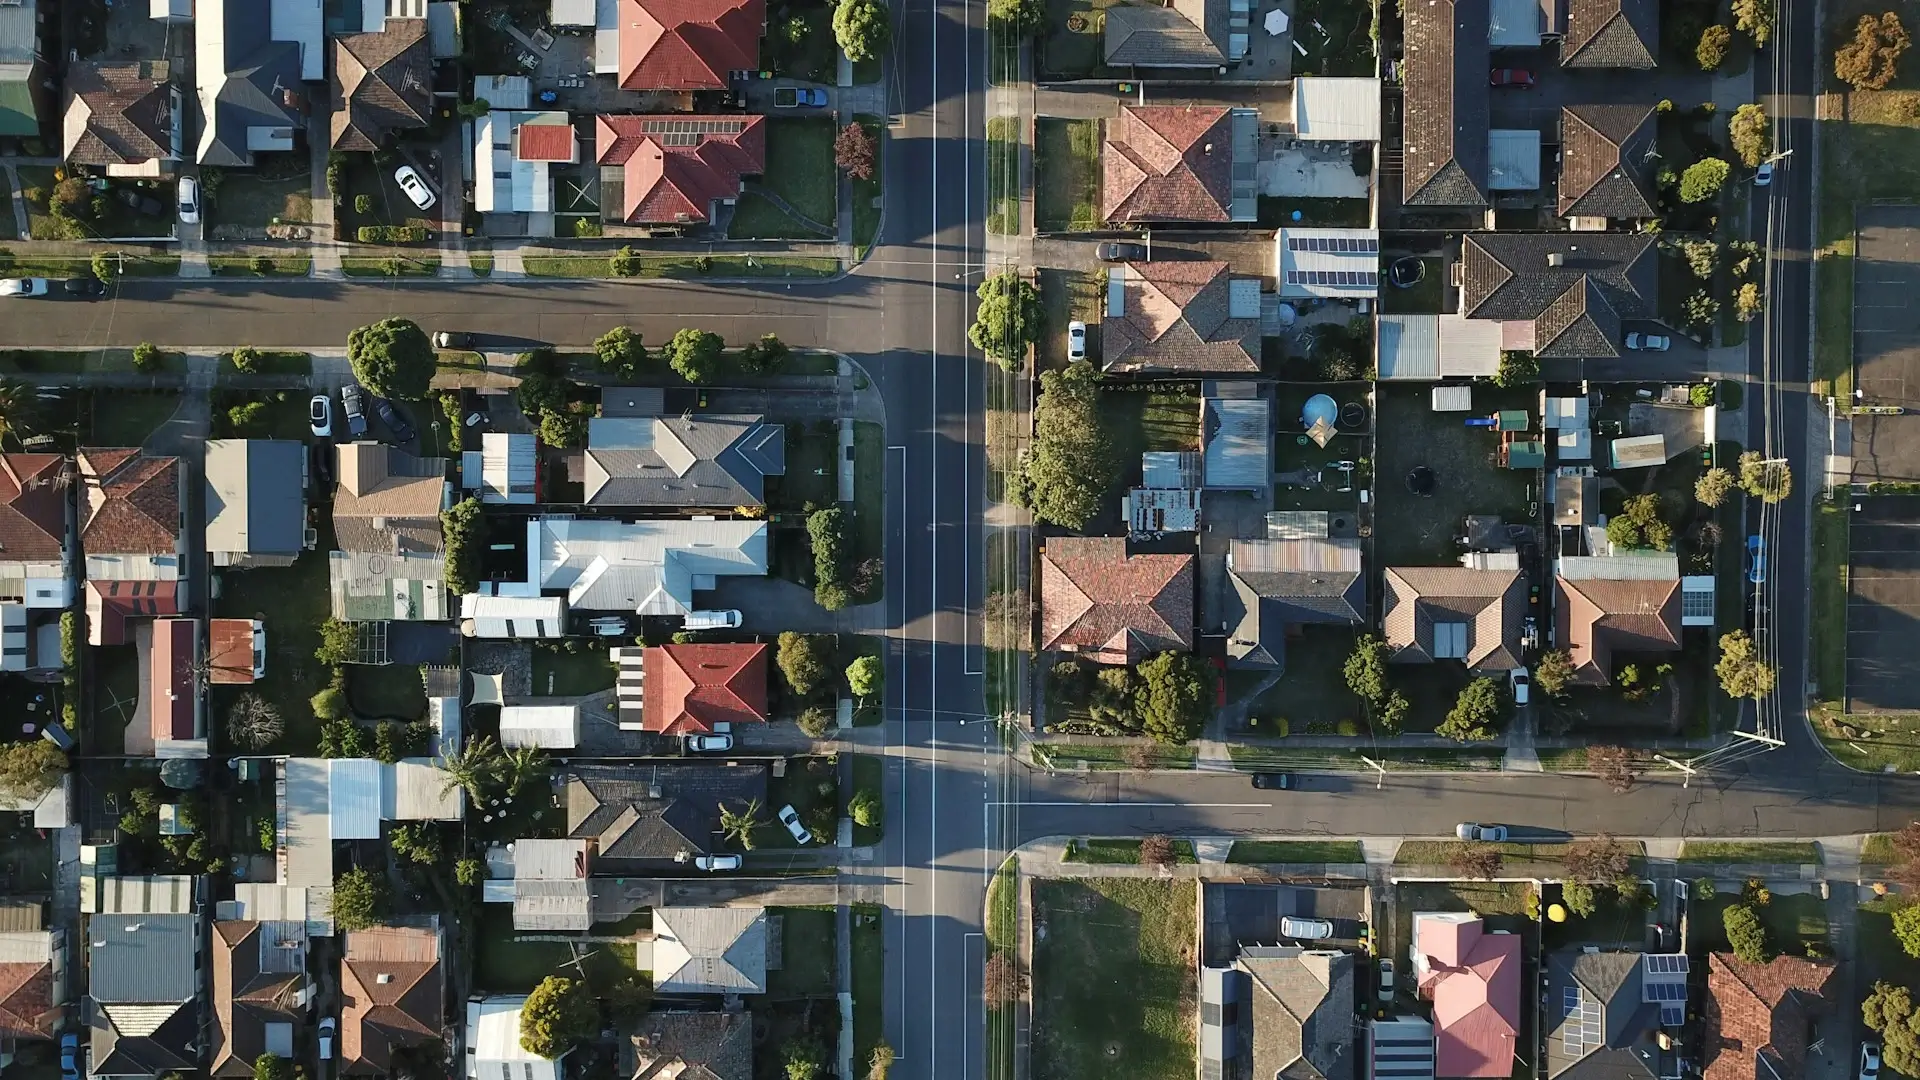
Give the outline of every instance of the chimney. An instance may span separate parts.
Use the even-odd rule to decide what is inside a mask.
[[[1547,260],[1549,267],[1561,267],[1565,265],[1565,255],[1561,253],[1556,252],[1548,255]]]

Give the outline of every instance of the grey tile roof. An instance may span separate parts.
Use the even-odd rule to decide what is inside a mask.
[[[1487,206],[1488,129],[1489,125],[1488,46],[1489,0],[1425,0],[1405,7],[1406,48],[1403,201],[1410,206]]]
[[[306,451],[303,443],[273,440],[215,440],[205,443],[206,503],[206,550],[266,554],[297,555],[304,548],[305,504],[302,478]]]
[[[699,414],[691,416],[603,417],[592,420],[583,461],[586,502],[592,505],[727,507],[764,503],[764,477],[785,472],[785,425],[764,423],[758,415]]]
[[[1637,952],[1588,953],[1563,951],[1546,956],[1547,994],[1551,1009],[1547,1010],[1546,1075],[1553,1080],[1653,1080],[1663,1074],[1653,1036],[1659,1027],[1659,1005],[1642,1002],[1642,954]],[[1569,1026],[1578,1028],[1579,1018],[1561,1006],[1565,989],[1576,988],[1600,1009],[1601,1040],[1587,1044],[1577,1033],[1571,1044],[1564,1036]],[[1651,1066],[1641,1055],[1653,1058]]]
[[[1540,356],[1609,357],[1618,355],[1618,320],[1653,317],[1658,283],[1657,253],[1653,236],[1642,234],[1580,232],[1576,233],[1470,233],[1463,237],[1461,310],[1468,318],[1536,322],[1536,351]]]
[[[1654,0],[1569,0],[1567,30],[1561,49],[1562,64],[1567,67],[1649,69],[1657,66],[1660,20],[1658,7]]]
[[[1103,40],[1107,65],[1118,67],[1213,67],[1227,62],[1220,43],[1226,21],[1225,0],[1177,0],[1173,6],[1125,3],[1109,6],[1104,15]]]
[[[1535,321],[1535,355],[1544,358],[1578,358],[1616,355],[1617,347],[1613,343],[1621,339],[1620,320],[1599,284],[1593,277],[1582,277],[1569,286],[1565,292],[1545,309]]]
[[[394,130],[425,127],[432,109],[432,72],[427,20],[387,18],[380,31],[337,36],[333,40],[332,90],[335,107],[331,122],[333,149],[350,151],[372,151],[385,143]]]
[[[1235,963],[1251,980],[1252,1025],[1251,1054],[1252,1076],[1282,1080],[1351,1080],[1354,1074],[1355,1045],[1353,955],[1341,952],[1306,951],[1294,946],[1243,947]]]
[[[1605,104],[1567,106],[1562,113],[1563,166],[1558,189],[1559,215],[1632,219],[1656,216],[1653,200],[1652,160],[1649,155],[1654,137],[1654,111],[1651,105]]]
[[[304,127],[305,93],[301,83],[300,47],[296,42],[271,40],[270,23],[263,6],[231,0],[221,5],[217,15],[221,20],[220,56],[224,77],[215,96],[211,116],[204,117],[199,163],[224,166],[252,166],[254,157],[246,142],[249,127]],[[204,67],[208,57],[199,57],[197,62]]]
[[[1233,541],[1228,562],[1231,593],[1226,598],[1229,659],[1240,667],[1284,667],[1287,626],[1310,624],[1359,624],[1365,620],[1366,589],[1357,539],[1319,539]]]
[[[766,803],[767,767],[691,764],[636,767],[582,767],[571,770],[565,790],[569,837],[597,839],[599,860],[671,861],[682,853],[704,854],[718,844],[720,804],[735,806],[755,800]]]

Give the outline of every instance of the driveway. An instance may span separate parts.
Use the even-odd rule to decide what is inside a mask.
[[[736,609],[743,613],[743,632],[770,635],[789,630],[806,633],[857,632],[860,628],[886,625],[884,606],[878,603],[828,612],[815,603],[812,591],[790,581],[772,577],[720,577],[704,606],[723,610]]]

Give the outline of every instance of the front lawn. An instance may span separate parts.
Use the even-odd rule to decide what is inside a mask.
[[[1357,864],[1365,861],[1359,841],[1237,841],[1232,844],[1228,857],[1229,862],[1240,864]]]
[[[1084,1080],[1113,1075],[1114,1062],[1124,1062],[1128,1080],[1189,1080],[1195,1073],[1195,883],[1184,880],[1133,878],[1036,880],[1032,885],[1034,933],[1032,984],[1034,1037],[1032,1049],[1033,1075]]]
[[[755,834],[760,848],[793,848],[801,846],[775,816],[783,805],[792,805],[801,821],[815,837],[808,847],[833,844],[836,839],[839,805],[837,770],[834,759],[826,757],[794,757],[788,759],[784,776],[772,780],[765,809],[765,825]]]
[[[767,170],[761,182],[765,187],[812,221],[831,228],[837,222],[838,176],[833,149],[835,129],[833,120],[826,117],[781,117],[768,120]]]
[[[831,236],[801,223],[765,197],[750,190],[738,198],[728,225],[727,236],[731,239],[765,239],[832,240]]]
[[[1868,986],[1877,981],[1883,981],[1920,991],[1920,960],[1913,957],[1901,946],[1893,931],[1893,914],[1914,902],[1909,897],[1886,896],[1858,905],[1852,959],[1861,966],[1856,985]]]
[[[1342,723],[1363,724],[1363,703],[1347,688],[1343,668],[1357,637],[1350,628],[1331,626],[1302,626],[1300,636],[1286,639],[1286,667],[1281,679],[1252,702],[1247,712],[1249,734],[1268,737],[1340,733]],[[1251,679],[1265,674],[1250,670],[1235,677]],[[1389,672],[1390,679],[1399,673],[1397,669]]]
[[[1807,943],[1816,943],[1823,948],[1827,945],[1827,924],[1824,901],[1815,892],[1773,893],[1768,904],[1754,905],[1773,948],[1787,955],[1805,956]],[[1725,890],[1709,900],[1694,899],[1690,915],[1690,946],[1699,951],[1725,951],[1729,949],[1724,926],[1724,909],[1740,900],[1737,891]]]
[[[281,175],[270,176],[256,170],[231,170],[224,173],[217,190],[206,199],[205,223],[208,237],[218,239],[223,226],[253,232],[277,224],[313,224],[311,202],[311,176],[305,167],[291,173],[281,170]],[[290,158],[298,157],[304,166],[306,154],[275,155]]]
[[[1101,120],[1037,117],[1034,132],[1034,199],[1035,230],[1039,232],[1084,231],[1099,228],[1101,220]]]
[[[109,393],[102,392],[91,395],[91,446],[140,446],[179,409],[181,398],[179,392],[168,390],[139,391],[117,389]]]
[[[768,972],[767,997],[772,1000],[832,995],[836,988],[836,915],[833,906],[817,907],[773,907],[768,909],[768,918],[779,917],[783,922],[781,967]]]
[[[607,649],[590,642],[589,650],[579,653],[559,651],[548,647],[536,647],[533,653],[532,668],[532,691],[539,696],[573,697],[591,694],[612,688],[618,674]]]

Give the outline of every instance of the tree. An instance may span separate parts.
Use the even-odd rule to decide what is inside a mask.
[[[741,351],[741,360],[744,366],[754,371],[763,373],[775,371],[783,365],[791,353],[791,348],[774,333],[767,333],[757,340],[746,345]]]
[[[254,1060],[253,1072],[254,1080],[294,1080],[294,1072],[289,1061],[271,1052],[262,1054]]]
[[[1770,39],[1775,19],[1775,9],[1773,0],[1733,0],[1731,11],[1735,17],[1736,28],[1749,33],[1757,47],[1764,47]]]
[[[352,330],[348,339],[348,358],[356,378],[373,394],[403,400],[419,400],[425,397],[437,365],[437,358],[427,334],[415,323],[408,319],[393,317]]]
[[[1491,880],[1502,868],[1504,857],[1500,849],[1489,844],[1473,843],[1454,848],[1448,857],[1448,864],[1451,869],[1465,877]]]
[[[428,822],[408,822],[394,826],[389,833],[389,843],[394,853],[415,863],[426,865],[438,864],[445,855],[438,827]]]
[[[664,351],[670,366],[690,382],[696,384],[709,381],[718,375],[723,357],[724,343],[720,336],[710,331],[684,328],[674,334]]]
[[[731,809],[724,803],[719,804],[721,830],[724,838],[737,844],[742,851],[752,851],[756,848],[757,833],[765,824],[759,799],[752,799],[741,805],[739,809]]]
[[[596,1038],[601,1024],[597,1002],[586,982],[549,974],[529,993],[523,1004],[520,1019],[520,1045],[523,1050],[538,1057],[551,1059],[561,1057],[578,1044]]]
[[[483,805],[488,793],[500,779],[501,759],[499,746],[491,736],[469,736],[458,750],[443,757],[441,767],[446,775],[443,781],[442,795],[457,789],[464,790],[475,807]]]
[[[546,445],[558,448],[571,448],[583,445],[586,438],[591,407],[583,403],[577,403],[561,410],[549,411],[541,414],[538,429],[540,441]]]
[[[338,720],[348,715],[349,705],[344,690],[337,686],[330,685],[315,693],[310,700],[310,706],[315,716],[322,720]]]
[[[471,887],[479,885],[486,879],[486,869],[484,863],[479,858],[468,856],[457,859],[454,869],[456,882],[462,886]]]
[[[835,37],[840,48],[850,61],[857,63],[878,58],[888,45],[891,31],[888,8],[878,0],[843,0],[835,8],[833,22]]]
[[[516,794],[535,780],[546,778],[550,768],[546,753],[538,746],[518,746],[506,751],[500,758],[499,769],[508,794]]]
[[[1591,884],[1575,881],[1567,881],[1562,884],[1562,901],[1569,911],[1576,916],[1582,918],[1591,917],[1598,908],[1596,891]]]
[[[886,1042],[882,1041],[874,1046],[869,1060],[867,1080],[888,1080],[888,1075],[896,1057],[895,1051]]]
[[[603,997],[605,1007],[610,1019],[615,1026],[631,1028],[646,1014],[652,1000],[652,987],[645,979],[629,974],[608,988]]]
[[[1398,690],[1392,690],[1379,714],[1375,719],[1375,724],[1381,734],[1397,735],[1404,730],[1406,720],[1411,712],[1411,702]]]
[[[1492,725],[1498,720],[1502,710],[1502,704],[1497,685],[1492,678],[1483,676],[1475,679],[1463,689],[1443,722],[1435,730],[1435,734],[1462,742],[1491,739],[1497,736]]]
[[[1763,309],[1763,301],[1758,284],[1753,282],[1744,282],[1736,290],[1734,302],[1736,317],[1743,322],[1750,322],[1758,316]]]
[[[987,10],[989,18],[998,21],[1006,28],[1021,36],[1034,34],[1046,24],[1046,11],[1044,0],[989,0]]]
[[[819,1080],[823,1070],[822,1060],[825,1054],[820,1044],[812,1038],[799,1037],[788,1040],[782,1047],[784,1080]]]
[[[1044,323],[1045,313],[1038,288],[1017,271],[1006,271],[983,279],[975,292],[979,300],[975,321],[969,329],[969,341],[1008,372],[1018,371],[1023,367],[1028,349],[1038,338]]]
[[[826,738],[835,728],[836,721],[834,716],[827,708],[815,705],[803,709],[796,720],[797,724],[803,732],[811,738],[818,739]]]
[[[142,373],[154,373],[161,367],[163,358],[158,347],[149,342],[137,343],[132,352],[131,361],[135,370]]]
[[[1696,498],[1702,505],[1712,508],[1716,508],[1722,505],[1735,485],[1732,473],[1725,468],[1716,466],[1708,469],[1696,480],[1695,493]]]
[[[313,656],[320,663],[332,668],[351,662],[356,658],[358,650],[358,631],[354,624],[331,618],[320,624],[321,644]]]
[[[0,747],[0,798],[18,802],[39,798],[52,788],[68,765],[67,756],[51,742],[37,738],[29,741],[9,742]]]
[[[1687,203],[1698,203],[1712,200],[1717,196],[1730,174],[1731,165],[1721,158],[1708,157],[1689,165],[1682,174],[1680,185],[1680,198]]]
[[[1549,651],[1541,655],[1536,662],[1533,674],[1534,684],[1545,694],[1556,697],[1563,693],[1573,678],[1573,667],[1570,655],[1565,649]]]
[[[1878,17],[1864,13],[1857,22],[1853,39],[1839,48],[1834,57],[1835,76],[1857,90],[1882,90],[1892,83],[1897,73],[1897,61],[1910,45],[1910,40],[1896,12],[1888,11]]]
[[[1003,1007],[1015,1003],[1026,990],[1026,977],[1017,960],[1008,950],[996,950],[987,960],[983,982],[984,997],[990,1007]]]
[[[1628,497],[1625,502],[1621,513],[1609,522],[1608,535],[1610,540],[1622,546],[1666,550],[1671,546],[1672,528],[1660,517],[1661,503],[1657,492]],[[1622,530],[1625,540],[1616,537],[1614,523],[1625,520],[1631,526]]]
[[[628,326],[616,326],[594,341],[594,351],[599,367],[604,371],[621,378],[632,378],[637,376],[649,357],[640,334]]]
[[[1750,450],[1742,453],[1737,461],[1740,487],[1748,494],[1770,504],[1776,504],[1784,500],[1791,492],[1792,480],[1789,463],[1784,459],[1768,459],[1760,451]]]
[[[835,160],[838,167],[850,177],[857,180],[870,180],[874,176],[876,160],[875,141],[864,125],[856,121],[847,123],[836,135],[834,146]]]
[[[1882,1036],[1882,1053],[1885,1064],[1903,1076],[1920,1075],[1920,1010],[1916,1010],[1909,991],[1905,986],[1876,982],[1873,991],[1862,1002],[1862,1019],[1865,1025]]]
[[[1892,917],[1893,934],[1909,957],[1920,957],[1920,906],[1910,905],[1895,911]]]
[[[85,214],[90,204],[90,190],[85,180],[79,176],[69,175],[55,184],[50,205],[51,211],[73,217]]]
[[[780,671],[789,693],[797,698],[809,698],[824,684],[829,672],[834,649],[834,639],[828,635],[811,635],[790,631],[779,633],[776,644],[776,665]]]
[[[1631,876],[1633,852],[1625,845],[1620,843],[1609,834],[1601,833],[1590,839],[1569,845],[1562,859],[1563,866],[1569,879],[1591,884],[1603,884],[1618,883]]]
[[[1176,857],[1172,839],[1162,834],[1152,834],[1141,839],[1137,857],[1139,866],[1155,868],[1173,867]]]
[[[93,256],[90,263],[90,271],[96,279],[103,284],[111,284],[119,275],[119,261],[108,252],[100,252]]]
[[[878,792],[868,788],[863,788],[854,795],[848,806],[849,815],[856,824],[865,827],[875,827],[882,823],[884,815],[884,804]]]
[[[1768,118],[1762,105],[1757,103],[1740,105],[1729,120],[1729,140],[1744,164],[1750,167],[1758,167],[1771,153],[1771,134]],[[1771,0],[1756,0],[1770,5]]]
[[[235,701],[228,714],[228,734],[232,742],[243,749],[258,750],[278,739],[284,733],[284,723],[276,707],[256,693],[248,692],[240,695]]]
[[[1177,744],[1188,742],[1199,735],[1208,713],[1205,667],[1200,659],[1187,653],[1162,652],[1137,666],[1138,683],[1134,695],[1134,710],[1145,734],[1162,743]]]
[[[882,663],[879,657],[869,654],[857,658],[846,668],[846,676],[850,690],[857,698],[865,698],[880,693],[884,677]]]
[[[1758,964],[1770,962],[1773,955],[1764,925],[1752,907],[1744,903],[1729,904],[1722,912],[1723,926],[1731,951],[1742,961]]]
[[[337,877],[334,884],[331,912],[336,928],[342,931],[358,930],[381,924],[386,917],[390,904],[390,895],[385,877],[363,868],[355,867]]]
[[[1683,315],[1685,326],[1703,331],[1711,325],[1716,317],[1720,307],[1719,301],[1703,290],[1695,292],[1683,302]]]
[[[1100,422],[1098,376],[1089,363],[1080,361],[1041,374],[1041,396],[1036,406],[1034,438],[1024,472],[1024,501],[1037,517],[1078,532],[1105,510],[1105,496],[1118,470],[1111,443]]]
[[[1534,353],[1526,351],[1508,350],[1501,352],[1497,370],[1492,380],[1495,386],[1502,388],[1510,388],[1538,381],[1539,377],[1539,367],[1537,358]]]
[[[1368,633],[1359,637],[1343,668],[1345,682],[1350,691],[1364,703],[1370,712],[1375,711],[1385,704],[1390,689],[1386,668],[1387,648],[1380,635]]]
[[[1696,59],[1703,71],[1716,71],[1724,61],[1731,44],[1732,32],[1727,26],[1717,24],[1707,26],[1702,32],[1696,47]]]
[[[1637,776],[1635,755],[1627,748],[1608,745],[1591,746],[1588,751],[1588,766],[1616,793],[1625,793],[1633,787]]]
[[[1711,239],[1682,239],[1675,242],[1675,247],[1687,261],[1690,270],[1694,276],[1703,280],[1711,279],[1717,267],[1720,251],[1719,245]]]

